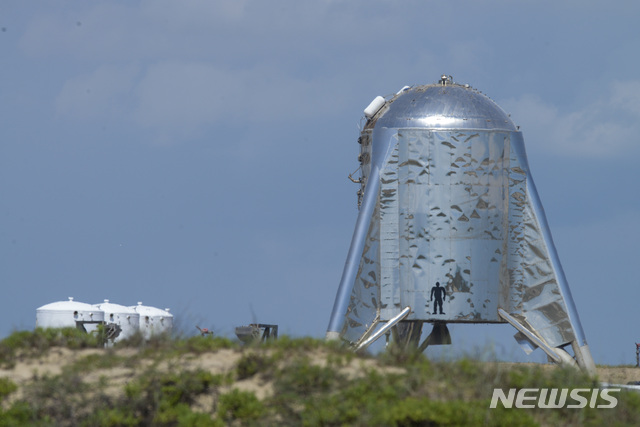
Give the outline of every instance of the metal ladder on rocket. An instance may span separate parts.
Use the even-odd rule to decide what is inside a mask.
[[[522,134],[505,112],[489,98],[468,85],[455,84],[451,77],[443,75],[436,84],[403,88],[390,98],[377,97],[365,110],[366,123],[360,133],[360,165],[359,214],[327,331],[327,339],[343,339],[358,348],[365,348],[381,336],[392,332],[395,340],[424,350],[428,345],[450,343],[447,323],[510,323],[517,331],[515,337],[527,353],[538,347],[557,363],[576,365],[595,375],[595,367],[566,278],[562,269],[529,167]],[[422,328],[425,323],[433,324],[433,332],[420,344]]]

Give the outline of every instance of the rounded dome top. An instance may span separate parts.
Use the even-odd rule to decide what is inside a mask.
[[[140,301],[137,306],[130,307],[133,309],[141,316],[158,317],[166,317],[171,318],[174,316],[169,311],[169,309],[164,309],[164,310],[154,307],[148,306],[144,306]]]
[[[47,304],[38,308],[37,311],[90,311],[98,312],[102,310],[90,304],[74,301],[72,297],[69,297],[68,301],[61,301]]]
[[[109,300],[104,300],[103,303],[93,305],[106,313],[130,314],[138,315],[134,308],[125,306],[118,304],[110,303]]]
[[[451,82],[450,77],[443,76],[439,83],[435,84],[418,86],[403,89],[372,117],[370,124],[376,127],[399,128],[471,129],[501,130],[516,131],[517,127],[506,113],[493,101],[483,94],[467,85],[462,85]]]

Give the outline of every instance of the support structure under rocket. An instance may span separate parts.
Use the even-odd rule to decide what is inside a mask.
[[[391,329],[396,339],[426,348],[428,344],[450,343],[446,323],[511,323],[517,330],[516,339],[530,349],[541,347],[553,361],[574,364],[595,373],[595,367],[528,165],[522,134],[507,114],[489,98],[471,87],[454,83],[450,76],[443,76],[437,84],[404,88],[389,99],[377,97],[365,111],[366,123],[359,137],[361,169],[358,218],[327,332],[328,339],[341,338],[362,348]],[[433,332],[420,344],[423,323],[434,324]]]

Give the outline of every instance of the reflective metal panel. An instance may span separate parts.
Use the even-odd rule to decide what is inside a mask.
[[[345,317],[343,332],[345,339],[355,342],[366,332],[376,319],[380,306],[379,263],[380,244],[379,237],[379,209],[376,205],[372,219],[369,223],[369,227],[358,267],[356,280],[353,287]]]
[[[396,317],[405,307],[412,307],[406,321],[486,323],[503,322],[498,309],[503,309],[554,348],[577,340],[580,347],[586,343],[529,169],[522,136],[508,116],[492,101],[475,90],[443,81],[442,85],[421,86],[402,91],[384,105],[367,123],[361,135],[362,205],[327,333],[338,333],[355,343],[379,321],[384,322]]]
[[[403,304],[413,307],[413,319],[420,320],[471,321],[500,322],[497,312],[499,285],[506,278],[500,277],[506,220],[504,197],[506,178],[504,163],[505,144],[508,153],[508,134],[504,132],[452,131],[433,132],[421,129],[400,130],[399,191],[400,243],[400,281],[403,285]],[[444,314],[436,313],[432,291],[437,281],[446,289],[443,304]]]
[[[376,127],[397,128],[413,128],[418,127],[434,129],[489,129],[515,131],[516,127],[508,115],[489,98],[474,90],[461,85],[428,85],[414,87],[395,96],[390,102],[388,107],[382,109],[374,119]]]

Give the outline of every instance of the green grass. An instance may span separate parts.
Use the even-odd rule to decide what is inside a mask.
[[[72,349],[91,348],[97,348],[102,346],[102,341],[98,333],[94,334],[88,334],[75,328],[47,329],[38,328],[32,331],[17,331],[0,341],[0,366],[7,367],[11,367],[19,357],[36,357],[43,354],[53,347],[64,347]]]
[[[396,349],[377,356],[355,354],[342,346],[310,338],[295,339],[287,337],[261,344],[242,346],[225,338],[160,336],[147,343],[134,339],[98,353],[79,355],[56,375],[36,375],[20,384],[0,376],[0,426],[26,425],[41,426],[219,426],[230,425],[327,426],[350,425],[362,426],[465,425],[556,425],[593,426],[640,425],[640,394],[633,392],[617,393],[618,405],[615,409],[522,409],[488,408],[494,389],[555,387],[562,388],[595,388],[595,380],[572,368],[543,369],[540,365],[507,365],[480,361],[469,358],[452,361],[431,361],[421,354],[401,352]],[[19,360],[44,356],[53,346],[80,350],[97,347],[99,340],[72,330],[36,330],[15,333],[0,342],[1,362],[9,367]],[[230,349],[238,360],[224,372],[213,372],[197,367],[198,357]],[[243,386],[249,381],[269,391],[260,397]],[[111,371],[119,368],[126,381],[111,383]],[[135,350],[119,351],[128,347]]]
[[[18,386],[12,381],[8,378],[4,378],[0,377],[0,403],[5,400],[8,396],[17,390]]]

